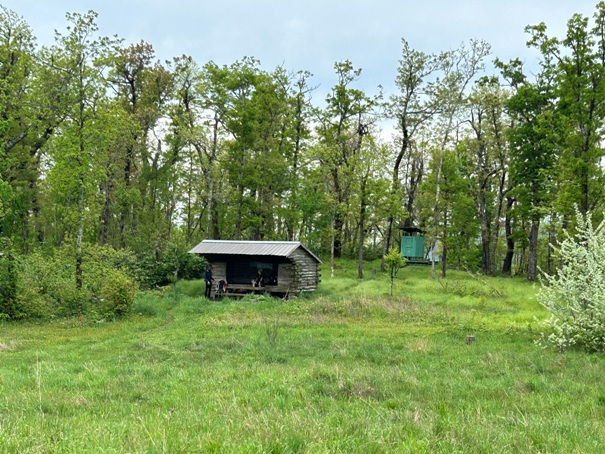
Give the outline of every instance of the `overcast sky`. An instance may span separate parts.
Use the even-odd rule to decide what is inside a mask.
[[[211,60],[220,65],[228,65],[245,56],[251,56],[260,60],[263,69],[270,70],[281,64],[289,71],[307,70],[314,74],[311,85],[321,85],[321,92],[335,84],[333,66],[335,62],[348,59],[363,72],[357,87],[375,95],[378,85],[384,86],[386,94],[393,93],[393,83],[401,51],[401,39],[405,38],[413,48],[429,53],[456,48],[470,39],[481,39],[491,43],[493,56],[505,60],[519,56],[530,65],[535,64],[538,54],[526,48],[524,26],[545,21],[552,35],[562,36],[569,18],[576,12],[592,18],[597,0],[330,0],[90,0],[0,0],[1,4],[24,17],[37,37],[39,44],[51,44],[55,28],[63,32],[66,26],[65,13],[93,10],[99,14],[98,23],[102,35],[117,35],[129,43],[145,41],[153,45],[159,59],[164,60],[184,54],[190,55],[201,65]]]

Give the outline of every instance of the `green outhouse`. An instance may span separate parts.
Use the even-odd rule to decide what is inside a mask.
[[[421,261],[425,260],[424,236],[422,230],[414,227],[402,227],[401,229],[403,233],[401,239],[400,249],[401,255],[410,261]]]

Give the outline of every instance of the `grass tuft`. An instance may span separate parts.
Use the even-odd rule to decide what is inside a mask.
[[[17,342],[10,340],[12,341],[7,341],[1,342],[0,340],[0,353],[5,352],[15,351],[16,350],[18,345]]]

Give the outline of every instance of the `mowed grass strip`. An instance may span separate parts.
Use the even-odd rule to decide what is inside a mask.
[[[0,324],[0,447],[3,452],[503,452],[598,452],[605,441],[605,390],[602,385],[605,363],[602,356],[570,351],[563,355],[534,345],[539,328],[534,319],[546,316],[533,297],[536,289],[523,281],[503,278],[479,279],[466,273],[451,273],[447,280],[433,281],[427,268],[408,267],[400,272],[394,297],[389,297],[389,282],[378,271],[359,281],[346,268],[333,279],[325,277],[317,294],[286,302],[266,297],[211,302],[195,295],[203,293],[200,283],[183,283],[175,290],[141,294],[133,315],[118,322],[92,323],[78,319],[39,324]],[[474,335],[475,341],[467,345],[467,335]]]

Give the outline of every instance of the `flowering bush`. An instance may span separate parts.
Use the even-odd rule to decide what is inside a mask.
[[[583,216],[577,212],[577,227],[574,235],[564,231],[564,238],[556,248],[563,265],[555,275],[544,274],[542,278],[543,286],[538,295],[539,302],[550,312],[550,318],[544,322],[548,332],[542,334],[542,343],[555,345],[561,352],[573,345],[592,352],[605,352],[605,221],[594,227],[590,215]]]

